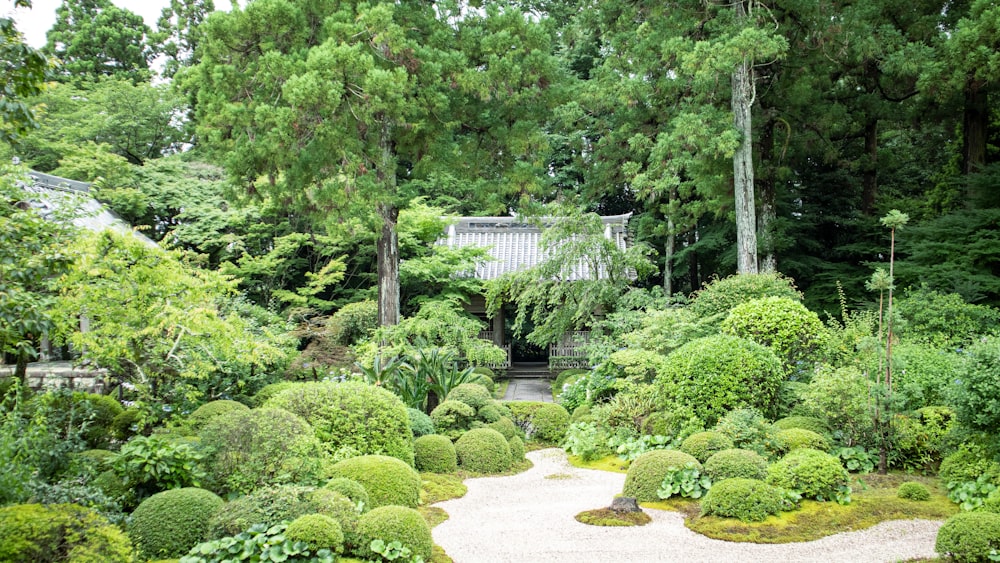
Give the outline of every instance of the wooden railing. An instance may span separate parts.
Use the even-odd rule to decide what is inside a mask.
[[[575,331],[565,333],[562,337],[559,342],[550,344],[549,355],[561,357],[583,357],[586,355],[582,347],[590,341],[590,331]]]

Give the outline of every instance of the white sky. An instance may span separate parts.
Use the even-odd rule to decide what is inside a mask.
[[[13,0],[0,0],[0,13],[7,15],[13,14],[16,22],[17,29],[23,33],[28,44],[36,48],[44,45],[46,33],[54,23],[57,8],[61,4],[61,0],[32,0],[32,9],[19,8],[15,11],[13,7]],[[155,25],[163,8],[169,5],[169,0],[112,0],[113,4],[127,9],[142,16],[149,27],[155,30]],[[230,0],[214,0],[215,8],[228,11],[230,7]]]

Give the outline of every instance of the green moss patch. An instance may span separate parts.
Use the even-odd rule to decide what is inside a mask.
[[[641,502],[640,507],[675,512],[684,514],[686,518],[690,518],[695,517],[700,514],[700,502],[694,499],[677,496],[673,496],[667,499],[654,502]]]
[[[464,496],[467,492],[467,488],[463,483],[461,478],[454,475],[447,474],[427,473],[421,473],[421,504],[431,504]]]
[[[499,473],[479,473],[461,469],[459,469],[456,475],[463,480],[468,478],[489,477],[509,476],[521,473],[533,467],[533,463],[529,459],[524,459],[512,463],[510,469]]]
[[[437,507],[426,506],[422,506],[417,509],[428,525],[432,529],[445,521],[450,517],[445,510]]]
[[[575,478],[573,475],[565,473],[556,473],[547,475],[543,478],[551,480],[570,480]]]
[[[632,526],[640,526],[648,523],[652,520],[645,512],[617,512],[607,508],[588,510],[580,513],[575,516],[576,520],[582,523],[590,525],[611,527]]]
[[[613,455],[598,459],[589,461],[585,461],[579,456],[571,456],[567,458],[571,465],[578,468],[598,470],[620,473],[626,473],[628,468],[628,463]]]

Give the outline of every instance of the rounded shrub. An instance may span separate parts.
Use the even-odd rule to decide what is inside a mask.
[[[187,416],[187,421],[191,429],[197,432],[210,421],[216,417],[232,411],[246,411],[250,408],[240,402],[229,400],[216,400],[201,405]]]
[[[450,401],[446,400],[441,403],[431,412],[430,417],[437,432],[452,439],[456,439],[464,432],[471,428],[472,423],[476,417],[476,409],[460,401]]]
[[[346,537],[355,531],[358,516],[355,503],[345,496],[333,490],[289,485],[282,485],[257,490],[249,494],[226,503],[212,518],[207,526],[207,537],[213,539],[237,535],[255,524],[274,525],[284,521],[290,521],[307,514],[323,514],[337,520]]]
[[[767,476],[767,460],[755,451],[740,449],[727,449],[715,453],[707,459],[704,465],[706,474],[715,482],[733,478],[765,480]]]
[[[969,444],[963,444],[959,449],[945,457],[941,463],[938,474],[941,483],[947,486],[953,483],[957,484],[970,481],[975,481],[981,476],[988,476],[995,481],[1000,477],[1000,463],[993,461],[985,450],[977,445]]]
[[[530,422],[532,429],[532,433],[531,437],[543,441],[553,443],[559,443],[563,438],[569,426],[570,416],[568,412],[563,406],[553,403],[544,403],[534,411],[531,417]]]
[[[515,436],[519,436],[520,432],[516,424],[508,417],[502,417],[497,420],[487,425],[487,427],[491,428],[501,433],[506,438],[509,440]]]
[[[477,366],[473,368],[473,374],[478,374],[485,375],[491,378],[491,379],[496,377],[494,370],[488,367],[482,366]]]
[[[926,486],[918,482],[908,481],[899,485],[897,492],[897,497],[904,499],[918,501],[925,501],[930,500],[931,496],[929,491]]]
[[[809,310],[797,300],[790,299],[786,297],[770,296],[740,304],[733,308],[721,325],[722,332],[753,341],[772,349],[790,372],[811,369],[811,365],[815,362],[825,342],[827,332],[825,326],[816,313]]]
[[[492,395],[496,388],[496,384],[490,375],[483,373],[474,372],[474,373],[470,375],[466,382],[472,384],[482,385]]]
[[[370,299],[344,305],[327,320],[326,329],[328,338],[334,343],[344,346],[350,346],[369,336],[371,332],[378,328],[378,306],[375,301]]]
[[[733,442],[727,437],[719,432],[709,431],[694,433],[685,439],[680,446],[680,450],[693,456],[700,462],[704,463],[707,459],[717,452],[733,448]]]
[[[699,470],[703,468],[700,462],[692,456],[684,452],[673,450],[654,450],[643,454],[633,461],[628,470],[623,490],[623,496],[636,498],[640,502],[653,502],[661,500],[657,493],[667,473],[670,468],[683,468],[689,463],[693,463]]]
[[[831,430],[828,424],[822,418],[807,416],[790,416],[778,420],[773,423],[775,428],[779,430],[785,430],[797,428],[811,431],[824,436],[831,435]]]
[[[508,439],[508,444],[510,448],[512,463],[516,463],[525,459],[525,447],[523,442],[519,436],[515,436]]]
[[[1000,514],[985,512],[962,512],[949,517],[938,531],[935,548],[939,555],[951,557],[955,561],[960,563],[971,562],[985,562],[991,560],[991,554],[996,550],[1000,550]]]
[[[190,487],[160,492],[144,500],[132,514],[128,530],[129,535],[142,556],[149,559],[180,557],[203,539],[207,525],[224,505],[224,501],[217,495],[207,490]]]
[[[741,274],[711,281],[702,289],[694,294],[694,299],[689,308],[698,317],[708,317],[725,314],[738,305],[757,299],[774,296],[801,301],[801,295],[796,289],[792,280],[779,274],[768,273],[764,274]]]
[[[405,404],[395,395],[387,390],[360,382],[323,382],[300,384],[280,392],[265,403],[267,408],[283,408],[302,417],[312,426],[317,437],[332,451],[344,448],[351,448],[364,454],[393,456],[409,464],[413,464],[412,433]]]
[[[369,496],[363,485],[352,479],[336,477],[327,481],[323,488],[339,493],[343,495],[356,505],[361,502],[366,510],[370,502]]]
[[[411,408],[407,408],[407,412],[409,416],[410,423],[410,427],[414,437],[418,437],[434,433],[434,425],[429,415],[417,409]]]
[[[308,514],[299,517],[292,521],[285,530],[285,537],[294,542],[300,541],[308,544],[311,549],[329,549],[337,554],[343,552],[344,536],[339,523],[331,517],[321,514]]]
[[[267,486],[286,483],[315,484],[320,479],[322,448],[308,423],[299,416],[281,408],[263,408],[259,409],[232,409],[209,420],[200,433],[201,444],[206,452],[204,464],[208,472],[207,486],[220,494],[233,492],[243,494]]]
[[[371,506],[397,505],[415,508],[418,504],[421,482],[419,474],[410,466],[396,458],[377,455],[367,455],[347,459],[332,465],[329,470],[331,477],[344,477],[356,481],[362,485],[368,493]]]
[[[141,410],[137,408],[130,408],[124,410],[114,418],[110,426],[110,432],[115,439],[121,441],[126,441],[136,434],[139,428],[139,423],[143,415]]]
[[[509,469],[512,462],[510,447],[506,438],[497,431],[487,428],[480,428],[471,430],[462,435],[455,444],[459,466],[469,471],[480,473],[499,473]]]
[[[480,385],[472,383],[462,383],[453,388],[448,394],[446,399],[449,401],[459,401],[468,405],[477,410],[490,402],[493,398],[488,390],[484,387]]]
[[[31,397],[26,404],[30,413],[40,408],[48,409],[46,416],[51,428],[64,438],[67,431],[73,428],[81,430],[80,435],[88,447],[94,449],[106,449],[114,436],[114,420],[124,412],[123,407],[111,396],[79,392],[72,392],[62,389],[47,393],[40,393]]]
[[[756,409],[767,415],[775,409],[782,381],[785,377],[781,363],[772,351],[761,345],[738,337],[720,334],[697,339],[686,344],[669,355],[656,379],[656,384],[661,404],[668,410],[678,406],[690,406],[698,418],[711,425],[727,412],[733,409],[747,407]]]
[[[800,448],[791,452],[769,467],[767,483],[797,492],[804,497],[823,501],[834,499],[849,482],[849,475],[838,458],[822,451],[806,448]]]
[[[783,495],[781,490],[760,480],[736,477],[716,482],[701,501],[702,514],[737,519],[748,522],[759,522],[764,520],[769,516],[780,512],[783,505]]]
[[[436,473],[450,473],[457,470],[457,456],[455,446],[449,438],[445,436],[432,434],[417,438],[414,443],[415,465],[417,470]]]
[[[777,440],[781,443],[785,451],[790,451],[801,448],[809,448],[822,451],[829,451],[831,445],[829,440],[824,436],[813,431],[800,428],[792,428],[779,431],[776,435]]]
[[[253,406],[260,407],[270,399],[283,391],[297,387],[303,384],[303,382],[293,381],[281,381],[266,385],[259,390],[253,397]]]
[[[398,541],[402,546],[410,549],[413,555],[422,557],[425,561],[430,560],[433,544],[430,528],[420,513],[413,509],[401,506],[383,506],[374,509],[360,517],[358,524],[358,547],[355,554],[362,558],[380,560],[380,556],[373,553],[369,547],[372,540],[379,539],[387,543]]]
[[[0,507],[0,561],[13,562],[57,563],[68,562],[88,562],[128,563],[133,561],[133,549],[128,537],[117,527],[95,512],[75,504],[26,504]]]
[[[476,415],[478,420],[489,424],[499,421],[503,416],[500,404],[495,401],[491,401],[479,408]],[[474,422],[472,426],[476,426]]]

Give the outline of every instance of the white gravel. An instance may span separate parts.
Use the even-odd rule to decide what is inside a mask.
[[[514,476],[470,479],[465,482],[469,491],[464,497],[435,504],[449,514],[450,518],[432,530],[434,539],[456,563],[531,562],[557,563],[610,562],[708,562],[759,561],[888,562],[935,556],[934,541],[941,522],[922,520],[889,521],[865,530],[838,534],[810,542],[775,545],[728,542],[706,538],[687,529],[680,514],[664,511],[644,509],[653,521],[642,527],[600,527],[581,524],[573,518],[581,511],[609,506],[615,494],[620,493],[626,476],[622,474],[574,468],[567,462],[565,453],[558,448],[530,452],[527,457],[535,464],[532,469]]]

